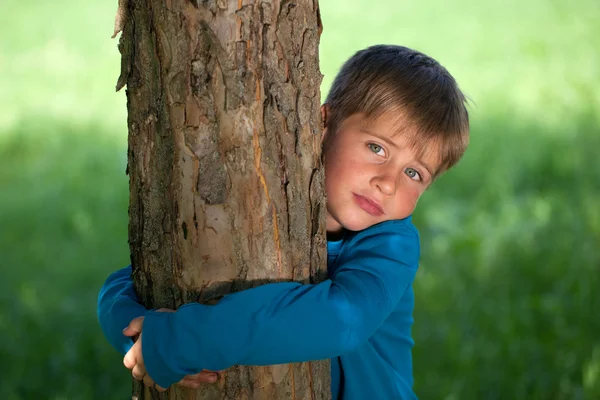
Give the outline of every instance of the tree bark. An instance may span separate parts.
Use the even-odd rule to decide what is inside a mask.
[[[175,308],[187,302],[214,303],[225,294],[273,281],[315,282],[326,276],[324,176],[321,162],[320,83],[318,45],[321,27],[317,0],[129,0],[119,48],[122,54],[122,68],[117,89],[127,84],[128,129],[128,171],[130,178],[129,241],[136,289],[145,306]],[[205,399],[330,399],[329,366],[327,361],[305,363],[264,367],[233,367],[214,385],[206,384],[196,391],[175,387],[162,395],[134,384],[134,398]]]

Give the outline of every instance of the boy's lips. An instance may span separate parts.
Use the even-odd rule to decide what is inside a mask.
[[[373,216],[380,216],[384,214],[384,212],[380,204],[373,200],[357,194],[353,193],[354,199],[358,206],[369,214]]]

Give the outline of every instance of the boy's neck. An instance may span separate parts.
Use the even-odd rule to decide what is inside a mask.
[[[338,241],[342,239],[344,235],[345,230],[343,228],[337,231],[328,231],[326,235],[327,241]]]

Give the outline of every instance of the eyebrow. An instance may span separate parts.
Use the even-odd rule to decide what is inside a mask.
[[[383,135],[377,133],[370,130],[364,128],[360,128],[360,131],[377,137],[386,142],[397,149],[399,148],[399,146],[388,138]],[[435,176],[431,167],[421,159],[417,159],[416,161],[422,165],[425,168],[432,178]]]

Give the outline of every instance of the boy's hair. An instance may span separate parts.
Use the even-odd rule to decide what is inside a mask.
[[[422,53],[402,46],[388,45],[376,45],[357,52],[345,63],[336,77],[329,92],[326,102],[330,110],[326,127],[333,137],[343,121],[355,113],[363,113],[367,119],[376,119],[384,114],[397,116],[397,134],[402,134],[407,139],[409,144],[420,153],[436,151],[440,161],[434,176],[439,175],[457,163],[465,151],[469,140],[469,122],[465,97],[448,71],[435,60]]]

